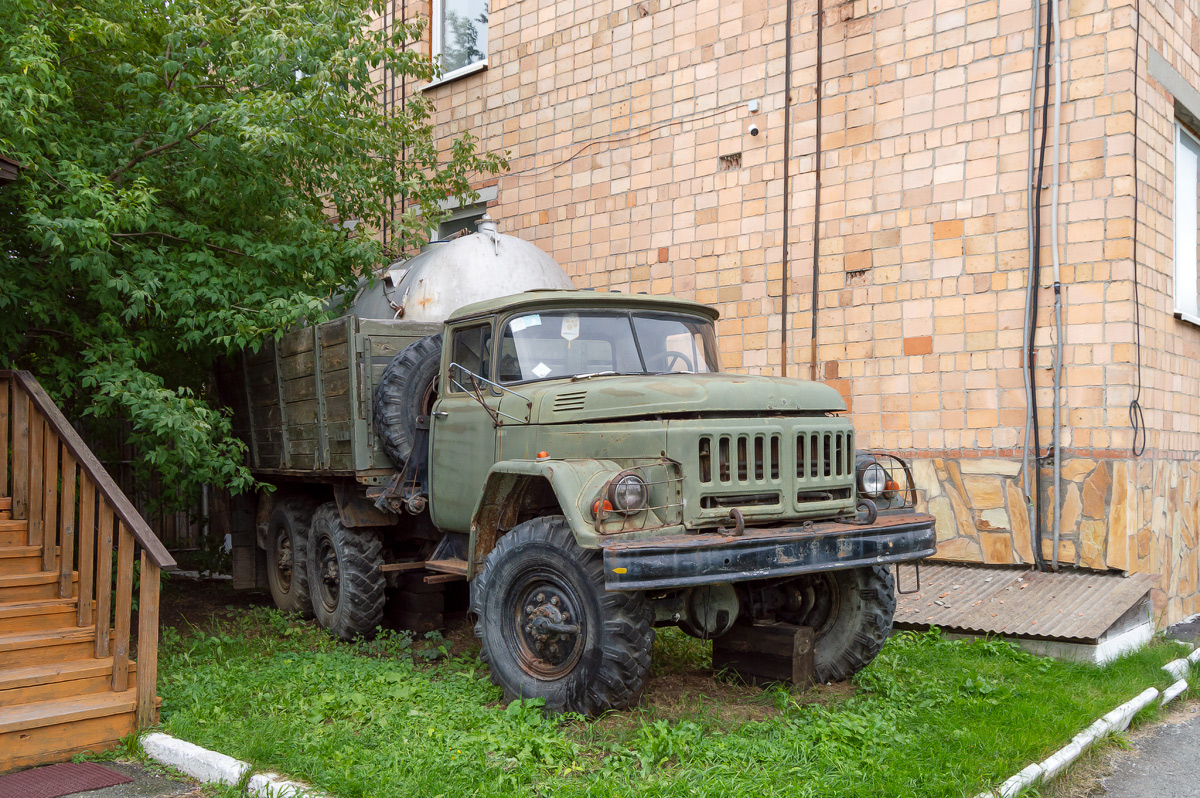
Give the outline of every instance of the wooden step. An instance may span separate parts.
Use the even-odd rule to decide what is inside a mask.
[[[10,575],[36,573],[42,571],[42,548],[35,546],[0,546],[0,575]]]
[[[0,575],[0,603],[34,600],[39,599],[59,598],[59,573],[51,571],[41,571],[31,574],[20,574],[8,576]],[[72,595],[76,595],[78,572],[72,572]]]
[[[0,773],[27,765],[66,760],[85,749],[97,751],[113,747],[120,739],[134,731],[136,719],[136,688],[119,693],[107,692],[65,699],[58,699],[0,709]]]
[[[0,546],[23,546],[29,544],[28,531],[28,521],[24,520],[15,520],[10,518],[8,519],[0,519]]]
[[[0,672],[8,669],[88,658],[94,654],[94,628],[67,627],[0,636]]]
[[[74,624],[77,618],[77,598],[52,598],[0,604],[0,635],[30,632],[68,627]]]
[[[112,657],[97,659],[85,659],[66,662],[49,663],[0,671],[0,715],[4,714],[2,708],[43,701],[93,694],[111,691]],[[134,677],[137,665],[131,661],[129,668],[130,679]]]

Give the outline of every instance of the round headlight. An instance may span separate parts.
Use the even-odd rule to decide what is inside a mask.
[[[619,512],[631,512],[642,509],[645,505],[647,500],[647,490],[645,482],[635,474],[626,474],[619,477],[613,482],[610,492],[613,508]]]
[[[874,462],[869,464],[861,471],[859,476],[861,492],[868,497],[873,498],[879,497],[886,490],[888,478],[887,471],[880,465]]]

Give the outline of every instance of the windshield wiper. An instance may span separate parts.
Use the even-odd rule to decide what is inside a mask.
[[[570,379],[570,381],[574,382],[601,376],[611,376],[620,374],[620,372],[609,370],[601,371],[574,375]]]

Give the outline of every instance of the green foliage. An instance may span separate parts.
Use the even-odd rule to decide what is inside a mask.
[[[475,655],[448,656],[427,664],[406,635],[385,635],[385,643],[337,643],[311,625],[272,611],[254,610],[211,630],[164,635],[160,682],[166,731],[305,780],[343,798],[431,795],[554,796],[951,796],[974,795],[1051,752],[1102,714],[1149,686],[1167,684],[1159,666],[1181,653],[1177,645],[1158,643],[1103,668],[1061,663],[1032,655],[1001,640],[947,641],[937,632],[894,635],[875,662],[857,677],[853,694],[776,690],[764,696],[776,709],[758,721],[723,721],[721,700],[694,695],[680,714],[647,707],[594,720],[575,716],[546,717],[538,699],[503,704]],[[667,634],[667,648],[656,645],[655,656],[668,652],[679,663],[703,658],[705,643]]]
[[[403,44],[419,36],[416,25],[380,31],[370,25],[383,0],[184,0],[163,5],[149,0],[82,0],[78,5],[9,0],[0,9],[0,153],[25,166],[18,182],[0,193],[0,367],[30,368],[71,416],[89,415],[97,427],[121,418],[128,426],[142,466],[185,492],[205,483],[243,490],[253,485],[226,416],[213,403],[207,378],[216,355],[259,348],[264,338],[300,321],[321,319],[328,300],[399,252],[419,243],[439,215],[437,202],[450,195],[469,196],[472,175],[506,167],[502,158],[479,155],[471,137],[458,138],[441,157],[430,126],[430,106],[419,94],[385,118],[376,99],[379,69],[420,82],[435,77],[433,62]],[[402,214],[390,231],[394,250],[385,253],[374,238],[394,199]],[[359,220],[352,232],[339,220]]]

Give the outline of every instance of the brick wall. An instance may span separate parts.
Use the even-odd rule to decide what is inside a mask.
[[[918,472],[938,517],[946,557],[1027,563],[1032,555],[1018,472],[1025,416],[1021,344],[1027,265],[1027,177],[1032,20],[1029,3],[1010,0],[861,0],[825,3],[824,28],[817,362],[810,363],[816,104],[816,9],[814,0],[794,0],[788,301],[784,317],[783,214],[785,3],[764,0],[493,1],[488,70],[426,90],[446,138],[467,130],[512,160],[491,210],[503,230],[531,240],[552,254],[582,287],[675,294],[716,305],[726,368],[774,375],[808,376],[812,367],[847,397],[863,447],[897,449],[922,462]],[[1200,330],[1171,316],[1174,100],[1146,74],[1147,43],[1195,85],[1200,86],[1200,24],[1192,7],[1145,3],[1139,73],[1142,211],[1139,215],[1143,405],[1149,430],[1147,456],[1134,461],[1128,408],[1136,381],[1132,290],[1134,9],[1128,2],[1065,0],[1062,7],[1063,65],[1060,220],[1064,316],[1064,446],[1069,460],[1061,559],[1076,565],[1163,573],[1159,606],[1173,619],[1196,610],[1196,461],[1200,440]],[[1037,336],[1040,419],[1048,441],[1053,330],[1047,190]],[[428,13],[428,4],[409,3],[409,13]]]

